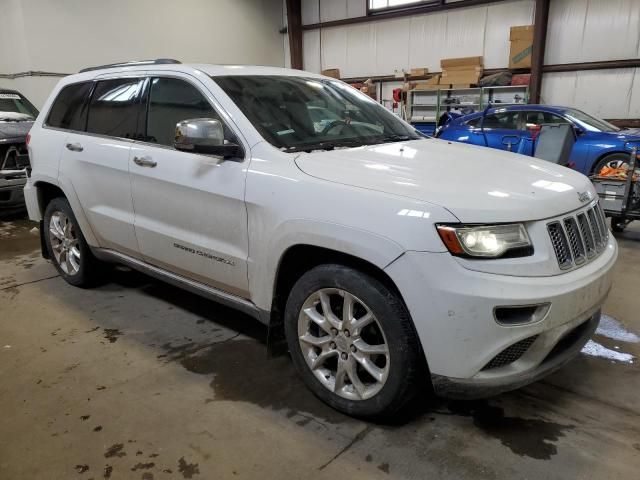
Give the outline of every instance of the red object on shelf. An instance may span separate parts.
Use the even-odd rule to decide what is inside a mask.
[[[511,85],[514,86],[530,85],[530,80],[531,74],[513,74],[512,77]]]
[[[401,102],[402,100],[401,96],[402,94],[402,88],[395,88],[397,89],[393,89],[393,100],[396,102]]]

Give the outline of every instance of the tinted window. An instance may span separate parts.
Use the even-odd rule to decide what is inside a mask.
[[[139,99],[143,83],[143,79],[124,78],[97,82],[90,103],[87,124],[87,132],[125,138],[135,138],[138,118],[138,113],[140,108]]]
[[[198,118],[208,118],[219,119],[218,115],[203,95],[192,85],[182,80],[170,78],[156,78],[152,80],[150,89],[145,140],[150,142],[168,146],[172,146],[174,141],[176,124],[182,120]],[[229,138],[229,131],[224,137]]]
[[[87,103],[93,82],[85,82],[76,84],[69,85],[63,88],[55,100],[52,106],[47,119],[46,124],[52,127],[82,131],[85,129],[87,112]]]
[[[528,127],[545,124],[565,124],[569,123],[567,120],[557,115],[548,112],[534,111],[529,111],[524,113],[525,117],[525,126]]]
[[[518,119],[519,111],[512,111],[508,112],[503,112],[486,115],[482,123],[482,116],[469,121],[468,125],[478,128],[482,126],[486,129],[505,129],[514,130],[518,129]]]

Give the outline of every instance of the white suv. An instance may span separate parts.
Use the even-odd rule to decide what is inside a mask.
[[[422,380],[428,379],[436,393],[454,397],[480,397],[515,388],[545,376],[578,353],[598,324],[601,306],[610,288],[617,249],[590,181],[579,173],[528,157],[423,137],[414,128],[344,82],[310,73],[269,67],[186,65],[170,60],[99,66],[61,80],[32,127],[29,143],[32,172],[24,191],[31,219],[41,221],[43,252],[71,285],[88,286],[101,260],[121,263],[242,310],[269,325],[270,343],[285,338],[294,363],[310,390],[333,407],[356,416],[392,415],[415,398]]]

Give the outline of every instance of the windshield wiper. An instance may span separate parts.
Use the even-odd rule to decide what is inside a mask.
[[[415,138],[405,134],[393,134],[391,135],[390,135],[379,137],[379,140],[384,143],[389,142],[397,142],[402,141],[415,140]]]
[[[314,150],[333,150],[337,148],[359,147],[360,146],[369,144],[370,143],[359,140],[352,139],[350,140],[340,140],[319,142],[297,145],[289,147],[283,147],[283,151],[290,153],[291,152],[301,151],[310,152]]]

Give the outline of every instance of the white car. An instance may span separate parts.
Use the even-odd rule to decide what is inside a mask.
[[[307,72],[267,67],[186,65],[173,61],[151,61],[92,68],[60,80],[34,124],[28,140],[32,171],[24,192],[31,219],[41,222],[44,255],[50,257],[65,281],[83,287],[95,280],[99,260],[121,263],[244,311],[268,325],[271,343],[284,339],[297,370],[313,393],[337,409],[359,417],[393,415],[412,401],[427,380],[438,394],[465,398],[486,396],[522,386],[554,371],[577,354],[598,325],[601,307],[609,291],[617,250],[593,188],[585,175],[528,157],[424,137],[373,100],[340,81]],[[317,118],[318,106],[332,114],[329,123]]]

